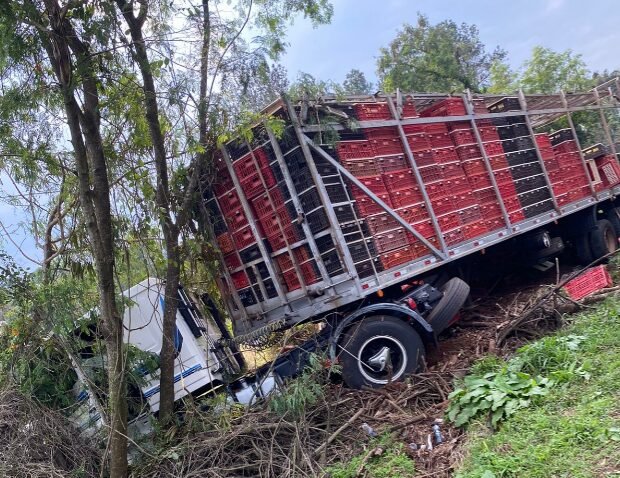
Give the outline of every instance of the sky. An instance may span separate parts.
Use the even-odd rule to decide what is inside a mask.
[[[509,64],[516,69],[528,58],[533,47],[540,45],[559,51],[570,49],[582,56],[590,70],[620,69],[620,58],[617,52],[620,41],[620,31],[617,27],[619,0],[611,0],[499,0],[333,0],[334,14],[331,24],[314,29],[309,22],[298,19],[288,33],[288,49],[282,60],[292,81],[302,70],[320,79],[341,82],[352,67],[362,70],[370,80],[376,81],[375,67],[380,48],[389,44],[404,23],[415,23],[418,11],[427,15],[433,24],[447,19],[478,25],[481,39],[490,51],[498,45],[507,51]],[[26,215],[10,206],[0,204],[0,221],[11,232],[14,239],[28,254],[41,257],[32,241],[17,229],[19,224],[29,221]],[[5,239],[3,245],[22,265],[36,267],[22,256],[14,245]],[[0,187],[6,195],[11,185],[0,176]]]
[[[620,42],[620,30],[618,24],[620,2],[614,0],[511,0],[333,0],[334,14],[331,24],[313,29],[309,22],[297,21],[288,35],[289,48],[282,62],[293,80],[301,70],[323,80],[342,81],[349,70],[356,68],[364,72],[368,79],[376,79],[376,62],[381,47],[387,46],[404,23],[415,23],[418,12],[427,15],[432,23],[450,19],[458,23],[464,22],[478,26],[481,40],[491,51],[498,45],[507,51],[509,63],[516,69],[528,58],[533,47],[540,45],[559,51],[570,49],[582,55],[590,70],[599,70],[620,68],[620,59],[617,52]]]

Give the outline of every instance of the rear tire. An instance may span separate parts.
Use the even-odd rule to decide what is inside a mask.
[[[440,289],[444,294],[442,298],[431,311],[427,317],[426,320],[431,326],[437,335],[447,328],[463,305],[469,295],[470,289],[468,284],[458,277],[454,277],[444,284]]]
[[[609,220],[613,227],[616,234],[616,236],[620,236],[620,208],[613,208],[608,211],[606,215],[608,220]]]
[[[592,253],[592,260],[600,259],[606,255],[615,251],[618,247],[618,237],[612,224],[609,220],[605,219],[597,221],[596,227],[590,231],[589,238],[589,242]]]
[[[369,317],[352,326],[340,342],[339,360],[342,366],[342,377],[348,386],[355,389],[370,388],[381,388],[390,382],[400,380],[408,374],[418,371],[422,365],[425,352],[424,345],[418,333],[403,320],[394,317],[381,315]]]

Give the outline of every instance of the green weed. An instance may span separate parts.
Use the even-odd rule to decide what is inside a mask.
[[[539,397],[529,408],[518,410],[505,420],[499,430],[491,436],[483,423],[474,423],[469,429],[468,455],[462,467],[456,474],[456,478],[546,478],[551,477],[596,478],[604,476],[617,476],[620,465],[620,406],[617,401],[620,396],[620,302],[616,299],[599,304],[594,312],[570,317],[568,327],[556,336],[548,337],[520,349],[514,358],[502,365],[508,371],[541,375],[548,377],[561,385],[549,389],[547,395]]]
[[[415,468],[414,461],[404,452],[404,444],[400,442],[395,442],[391,436],[387,435],[383,435],[375,440],[370,444],[375,446],[368,451],[353,458],[346,464],[339,464],[326,469],[331,478],[355,478],[359,476],[364,476],[368,478],[389,478],[414,476]]]

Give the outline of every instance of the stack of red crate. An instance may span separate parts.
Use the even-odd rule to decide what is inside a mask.
[[[560,206],[567,204],[586,197],[591,194],[590,185],[590,180],[582,164],[581,157],[577,143],[572,137],[570,130],[562,130],[550,135],[553,150],[557,164],[558,169],[554,172],[549,172],[550,178],[557,201]],[[559,138],[560,141],[553,141],[553,137]]]
[[[278,266],[283,280],[289,292],[296,290],[301,288],[300,274],[304,284],[309,285],[320,281],[320,275],[318,271],[317,266],[307,246],[301,246],[292,250],[292,254],[295,260],[295,263],[288,251],[275,257],[275,261]],[[293,265],[297,263],[298,269]]]

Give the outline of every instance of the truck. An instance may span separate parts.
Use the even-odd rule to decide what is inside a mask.
[[[512,260],[525,265],[540,265],[569,248],[586,265],[617,249],[620,224],[617,196],[620,191],[620,163],[613,129],[620,124],[620,80],[614,79],[584,93],[492,95],[465,93],[461,95],[404,93],[292,99],[285,96],[264,109],[264,120],[252,126],[252,137],[236,138],[221,146],[208,178],[201,184],[200,228],[213,238],[213,254],[220,267],[217,283],[224,312],[205,294],[192,298],[181,288],[176,336],[175,398],[223,391],[231,401],[249,404],[268,395],[303,370],[313,352],[324,352],[331,363],[339,363],[343,381],[351,388],[382,387],[422,368],[426,351],[438,345],[437,336],[454,323],[471,290],[462,273],[465,268]],[[127,342],[156,357],[161,345],[162,281],[149,278],[123,294],[131,301],[124,315]],[[276,360],[246,375],[238,344],[259,344],[265,336],[307,323],[321,324],[314,338],[277,356]],[[139,394],[151,413],[158,411],[157,370],[145,372]],[[83,424],[97,422],[97,412],[83,387],[77,386]],[[224,324],[226,316],[232,321],[232,337]]]
[[[462,265],[482,260],[504,261],[502,254],[522,263],[538,264],[570,247],[586,264],[615,250],[620,229],[616,197],[620,188],[620,169],[613,127],[618,125],[620,82],[616,78],[583,93],[488,95],[466,92],[461,95],[405,93],[290,99],[283,97],[263,111],[268,119],[253,127],[251,138],[237,138],[222,146],[209,182],[203,186],[205,228],[214,238],[222,273],[217,282],[236,336],[250,339],[307,322],[322,322],[325,335],[317,341],[341,367],[344,380],[350,387],[380,387],[420,368],[427,348],[436,346],[436,337],[452,323],[468,296],[469,286],[457,272]],[[290,362],[284,362],[282,371],[290,372]],[[272,368],[279,374],[280,363]]]

